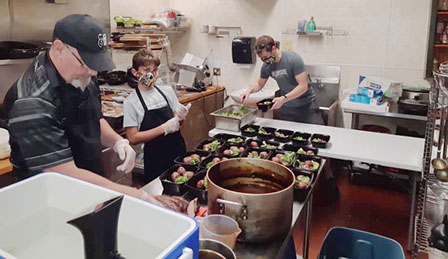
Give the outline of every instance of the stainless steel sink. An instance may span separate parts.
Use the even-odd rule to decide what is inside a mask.
[[[321,110],[323,119],[326,125],[332,126],[336,126],[337,111],[337,107],[339,103],[340,74],[340,70],[341,70],[339,66],[323,65],[306,65],[304,70],[308,73],[309,81],[309,86],[313,87],[316,95],[316,100],[317,104]]]

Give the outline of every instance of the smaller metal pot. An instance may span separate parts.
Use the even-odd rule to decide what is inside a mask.
[[[199,255],[199,259],[237,259],[236,255],[230,247],[223,243],[222,242],[210,239],[200,239]]]
[[[402,95],[400,99],[401,101],[408,102],[412,102],[417,103],[423,105],[428,105],[430,101],[429,98],[429,89],[410,88],[408,89],[403,89]]]

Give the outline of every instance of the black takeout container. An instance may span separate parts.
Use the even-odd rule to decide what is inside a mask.
[[[268,158],[268,160],[272,161],[272,158],[276,156],[278,154],[284,154],[289,151],[280,150],[275,150],[277,151],[272,151],[272,152]],[[293,154],[294,152],[294,157],[292,163],[288,166],[286,167],[291,168],[292,168],[296,160],[297,156],[294,151]],[[290,151],[291,152],[293,151]]]
[[[294,164],[294,168],[307,171],[315,172],[319,170],[319,169],[322,165],[322,160],[320,157],[316,156],[302,155],[298,155]],[[319,163],[319,168],[315,170],[310,170],[299,168],[299,161],[300,161],[304,162],[308,160],[312,160]]]
[[[207,204],[207,190],[205,189],[200,189],[196,187],[197,182],[200,180],[205,178],[207,172],[208,171],[204,169],[199,172],[193,176],[190,180],[187,181],[185,185],[188,193],[192,196],[198,198],[198,202],[201,204]]]
[[[297,145],[304,146],[308,145],[308,141],[311,136],[311,134],[310,133],[302,132],[295,132],[291,137],[291,139],[292,143]],[[303,140],[296,140],[295,138],[299,136],[300,136],[305,139]]]
[[[259,126],[251,124],[248,124],[244,126],[241,129],[241,133],[243,136],[250,137],[255,137],[257,134],[259,127]],[[246,132],[246,129],[250,127],[256,130],[254,131],[256,132]]]
[[[243,144],[245,142],[246,138],[247,137],[236,135],[223,133],[219,133],[214,136],[215,137],[213,138],[220,139],[224,140],[229,143],[233,143],[235,142],[230,142],[228,141],[229,139],[238,138],[238,137],[242,139],[242,142],[235,144]]]
[[[295,176],[296,177],[299,175],[304,175],[310,177],[311,181],[309,186],[305,189],[300,189],[294,185],[294,200],[300,201],[301,202],[305,201],[308,194],[314,181],[314,174],[307,171],[297,169],[293,168],[294,169],[291,169]]]
[[[275,141],[281,142],[284,143],[289,142],[294,132],[289,130],[279,129],[276,132],[282,133],[288,136],[285,138],[275,136],[275,131],[274,133],[274,137]]]
[[[262,112],[266,112],[272,107],[274,103],[273,104],[273,99],[271,98],[267,98],[269,99],[264,99],[258,102],[257,101],[257,105],[258,109],[262,111]],[[266,104],[263,102],[271,102],[270,104]]]
[[[221,146],[225,144],[226,142],[225,140],[213,138],[208,138],[210,139],[206,139],[202,141],[197,145],[196,144],[195,150],[201,150],[206,151],[202,149],[205,144],[211,143],[215,140],[218,140],[221,144]],[[217,150],[213,151],[208,151],[212,153],[217,151],[219,148]]]
[[[268,159],[272,152],[272,150],[265,149],[254,147],[249,146],[251,147],[246,147],[245,151],[241,154],[241,157],[247,157],[249,153],[253,151],[257,151],[259,153],[263,151],[267,152],[268,154],[269,155],[265,158],[258,158],[261,159]]]
[[[295,152],[300,155],[309,155],[311,156],[316,155],[318,154],[318,150],[317,148],[304,146],[292,144],[285,144],[282,149],[287,151],[291,151]],[[313,151],[315,153],[313,154],[299,154],[298,151],[301,147],[305,152],[309,150]]]
[[[272,139],[274,137],[274,133],[276,130],[275,128],[267,127],[260,127],[259,129],[261,128],[265,129],[268,134],[268,135],[261,134],[257,132],[257,136],[259,139],[266,140]]]
[[[329,135],[319,134],[316,133],[311,136],[311,140],[310,140],[313,146],[319,148],[326,148],[328,143],[330,139],[330,137]],[[317,138],[319,138],[326,141],[326,143],[324,143],[314,142],[313,140]]]
[[[224,153],[223,153],[226,149],[230,149],[231,146],[235,146],[239,148],[242,147],[245,149],[245,146],[242,144],[227,143],[224,145],[219,149],[218,148],[217,154],[223,154],[224,156]],[[226,156],[234,158],[239,157],[244,151],[244,150],[239,153],[239,154],[235,156],[227,155]]]
[[[173,195],[182,195],[186,192],[185,183],[175,183],[175,182],[171,180],[171,174],[176,171],[179,167],[183,167],[188,171],[193,171],[195,175],[198,171],[200,169],[196,166],[178,164],[174,165],[168,169],[163,173],[159,177],[161,181],[162,185],[164,189],[163,193]]]
[[[178,164],[190,165],[192,164],[187,164],[183,162],[183,160],[184,158],[193,154],[197,154],[201,156],[202,157],[207,157],[212,153],[205,151],[199,150],[195,150],[193,151],[189,151],[187,152],[183,155],[177,157],[174,161],[174,162]],[[199,165],[199,163],[193,165],[197,166]]]

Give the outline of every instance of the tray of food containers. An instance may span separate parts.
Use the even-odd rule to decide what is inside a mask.
[[[231,131],[239,132],[241,127],[242,127],[255,121],[257,109],[255,108],[238,105],[229,105],[210,114],[215,117],[216,127],[218,129],[228,130]]]

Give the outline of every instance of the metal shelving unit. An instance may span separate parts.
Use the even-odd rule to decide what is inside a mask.
[[[423,168],[417,190],[417,197],[415,211],[414,245],[412,251],[412,258],[420,258],[421,253],[432,253],[445,254],[441,251],[430,247],[428,239],[431,233],[431,226],[425,218],[425,207],[427,199],[428,186],[437,185],[448,192],[448,188],[437,179],[434,175],[434,171],[432,167],[431,162],[435,157],[436,152],[433,152],[433,147],[437,144],[434,139],[435,131],[443,132],[439,125],[436,126],[437,116],[437,110],[448,107],[447,99],[448,95],[440,87],[448,87],[448,83],[446,86],[439,86],[439,83],[433,82],[431,86],[430,101],[428,112],[428,116],[425,134],[425,142],[423,162]],[[443,117],[439,119],[442,121]],[[443,143],[445,146],[447,143]]]

